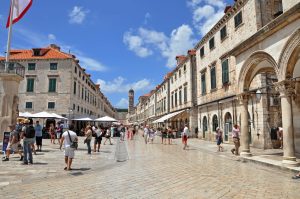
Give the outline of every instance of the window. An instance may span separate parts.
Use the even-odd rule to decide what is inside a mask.
[[[77,68],[76,65],[74,70],[76,71],[74,71],[76,75],[77,73]]]
[[[229,76],[228,63],[228,59],[227,59],[223,61],[222,64],[222,81],[223,85],[227,83],[229,83]]]
[[[34,63],[28,63],[28,70],[35,70],[36,64]]]
[[[57,70],[57,63],[50,63],[50,70]]]
[[[171,98],[171,105],[173,109],[174,106],[174,93],[172,93]]]
[[[75,111],[76,107],[75,103],[74,105],[73,103],[73,109],[71,110]]]
[[[173,75],[171,78],[171,83],[173,83]]]
[[[175,107],[177,107],[177,90],[175,93],[175,98],[174,96],[175,100]]]
[[[164,111],[166,111],[166,98],[165,97],[163,102],[164,104]]]
[[[78,105],[77,107],[77,112],[79,112],[80,111],[80,107]]]
[[[27,92],[33,92],[34,90],[34,79],[32,78],[28,78],[27,81]]]
[[[201,76],[201,91],[202,95],[205,95],[206,93],[206,77],[205,73],[202,73]]]
[[[180,87],[179,92],[179,105],[182,105],[182,89]]]
[[[202,121],[203,127],[203,132],[207,131],[208,130],[207,125],[207,118],[205,115],[203,118],[203,123]]]
[[[33,107],[33,103],[31,102],[26,102],[25,107],[27,109],[32,109]]]
[[[73,93],[75,96],[76,92],[76,82],[74,80],[74,84],[73,87],[74,85],[73,89]]]
[[[82,88],[82,90],[81,94],[82,94],[81,98],[84,99],[84,88]]]
[[[209,47],[211,51],[215,46],[214,37],[210,39],[209,42]]]
[[[184,88],[184,103],[187,103],[187,85],[185,85]]]
[[[204,45],[200,50],[200,57],[202,58],[204,55]]]
[[[56,79],[55,78],[51,78],[50,80],[49,78],[49,88],[48,92],[56,92]]]
[[[175,72],[175,78],[174,76],[176,82],[177,78],[177,74]]]
[[[227,34],[227,27],[225,26],[220,30],[220,34],[221,40],[222,41],[226,38]]]
[[[179,72],[179,79],[181,76],[181,70],[179,70],[178,74]]]
[[[215,89],[216,87],[216,71],[215,66],[213,66],[210,71],[211,79],[211,89]]]
[[[186,65],[184,65],[184,72],[186,72]]]
[[[242,25],[243,20],[242,22],[242,11],[241,11],[234,17],[235,27],[236,29],[241,23]]]
[[[216,131],[216,129],[218,126],[218,120],[217,115],[214,115],[212,121],[212,131]]]
[[[79,71],[79,77],[81,77],[81,71]]]
[[[48,109],[55,109],[55,102],[48,102]]]

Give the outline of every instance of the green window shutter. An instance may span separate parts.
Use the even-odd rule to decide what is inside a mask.
[[[211,72],[211,89],[215,89],[216,87],[216,80],[215,67],[213,67],[210,72]]]
[[[34,90],[34,79],[27,79],[27,92],[33,92]]]
[[[49,92],[56,92],[56,79],[49,79]]]
[[[228,63],[228,59],[226,59],[222,64],[222,83],[224,84],[229,82],[229,74]]]

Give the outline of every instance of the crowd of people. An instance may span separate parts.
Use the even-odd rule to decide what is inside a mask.
[[[36,154],[36,151],[42,151],[43,128],[37,120],[34,125],[32,119],[28,119],[18,118],[16,125],[9,125],[10,133],[9,141],[2,161],[9,161],[10,155],[14,153],[19,155],[23,165],[33,164],[33,157],[32,153]],[[113,125],[106,127],[88,124],[85,128],[81,130],[85,137],[84,142],[87,146],[87,154],[92,154],[92,149],[91,142],[94,137],[93,153],[100,152],[102,140],[105,138],[104,145],[108,141],[111,146],[113,144],[111,138],[115,136],[120,137],[120,141],[124,141],[126,136],[128,140],[133,140],[136,133],[136,129],[132,127],[121,125],[117,126]],[[78,146],[78,137],[74,130],[74,125],[70,123],[68,130],[64,132],[63,124],[58,122],[55,128],[54,123],[51,123],[48,130],[51,144],[55,144],[56,139],[61,149],[64,144],[65,170],[72,170],[72,161],[75,155],[75,151]],[[177,131],[172,129],[170,125],[168,128],[154,128],[147,125],[143,128],[143,135],[145,144],[153,143],[156,136],[161,136],[161,144],[167,145],[167,144],[171,145]],[[240,139],[241,134],[239,125],[235,124],[232,129],[232,139],[235,147],[231,149],[232,154],[239,155]],[[223,131],[217,126],[215,135],[217,146],[217,151],[220,152],[225,151],[222,145],[223,141]],[[185,151],[188,147],[187,141],[190,135],[190,131],[186,123],[182,130],[181,135],[183,147]],[[280,142],[280,148],[283,148],[283,131],[280,126],[277,130],[277,136]],[[300,178],[300,172],[292,178],[296,179]]]

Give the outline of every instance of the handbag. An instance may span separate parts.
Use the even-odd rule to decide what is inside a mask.
[[[76,141],[72,141],[71,137],[69,133],[69,131],[67,131],[68,133],[69,138],[71,142],[70,148],[72,148],[77,149],[78,147],[78,142]]]

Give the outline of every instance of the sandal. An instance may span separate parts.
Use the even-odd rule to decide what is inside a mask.
[[[67,170],[67,167],[65,167],[64,170]]]

